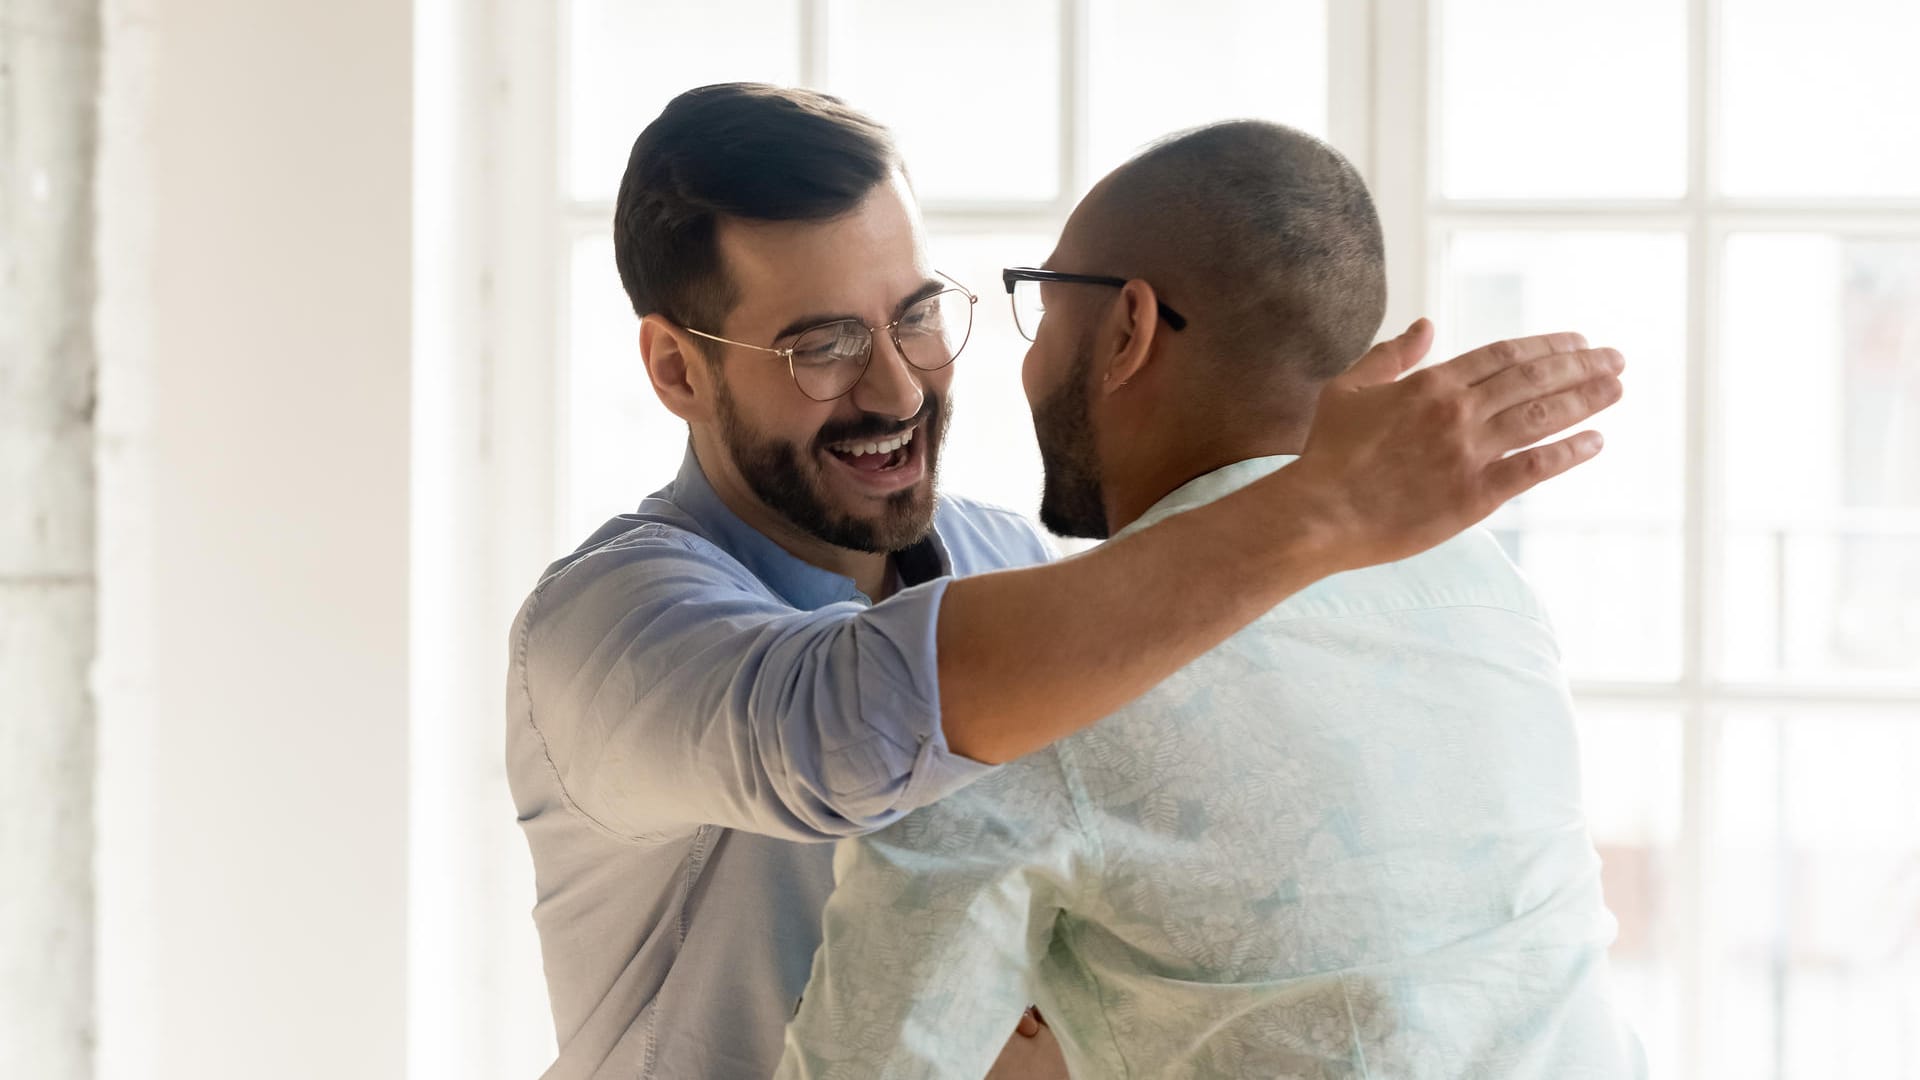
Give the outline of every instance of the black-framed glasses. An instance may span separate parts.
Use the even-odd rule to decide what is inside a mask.
[[[944,272],[935,272],[951,286],[912,303],[892,322],[872,328],[855,319],[836,320],[800,330],[785,347],[756,345],[725,338],[689,327],[682,328],[701,338],[784,357],[796,386],[810,399],[825,402],[840,398],[857,386],[871,362],[875,333],[886,332],[908,365],[923,371],[935,371],[950,365],[969,340],[976,296]]]
[[[1128,279],[1110,276],[1079,274],[1025,267],[1012,267],[1003,270],[1003,281],[1010,298],[1017,329],[1028,341],[1034,341],[1045,313],[1040,287],[1041,283],[1089,284],[1123,288]],[[1188,320],[1163,302],[1157,302],[1159,315],[1175,332],[1184,329]]]

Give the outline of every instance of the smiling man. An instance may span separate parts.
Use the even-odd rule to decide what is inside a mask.
[[[824,94],[734,83],[682,94],[636,140],[617,202],[614,235],[619,273],[640,320],[639,350],[660,400],[690,428],[689,451],[677,477],[631,513],[614,518],[541,577],[511,629],[507,743],[509,779],[536,866],[538,923],[560,1052],[547,1077],[768,1077],[816,948],[832,874],[832,840],[871,832],[1125,705],[1295,591],[1334,573],[1402,558],[1446,540],[1519,492],[1594,455],[1600,441],[1590,432],[1512,454],[1586,418],[1619,396],[1617,356],[1569,335],[1502,343],[1396,380],[1425,351],[1425,326],[1374,351],[1325,393],[1300,462],[1206,506],[1059,564],[1021,517],[935,491],[954,360],[964,352],[976,296],[932,267],[904,168],[885,130]]]
[[[1574,718],[1557,646],[1542,609],[1492,536],[1474,529],[1425,553],[1312,584],[1114,715],[842,849],[820,949],[779,1077],[977,1080],[987,1071],[1005,1015],[1037,999],[1077,1076],[1628,1080],[1645,1076],[1637,1045],[1615,1015],[1605,953],[1614,933],[1582,812]],[[1046,468],[1041,518],[1055,533],[1122,540],[1297,466],[1317,397],[1374,336],[1385,301],[1384,246],[1372,202],[1353,167],[1319,140],[1272,123],[1233,120],[1159,142],[1097,184],[1072,214],[1046,267],[1004,271],[1029,350],[1023,373]]]

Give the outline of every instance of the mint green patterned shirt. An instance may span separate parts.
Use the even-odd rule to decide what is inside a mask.
[[[1645,1075],[1637,1044],[1614,1013],[1605,951],[1616,928],[1601,899],[1598,861],[1583,820],[1571,705],[1551,630],[1529,589],[1490,536],[1478,530],[1403,563],[1338,575],[1301,592],[1122,711],[837,851],[835,892],[778,1075],[782,1078],[982,1078],[1029,1000],[1049,1018],[1075,1078],[1613,1078]],[[1191,482],[1159,502],[1133,529],[1223,496],[1293,459],[1244,460]]]

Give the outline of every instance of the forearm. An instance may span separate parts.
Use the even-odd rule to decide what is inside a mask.
[[[1230,495],[1062,564],[956,582],[946,596],[937,627],[939,702],[949,748],[991,764],[1008,761],[1080,729],[1140,695],[1301,588],[1330,574],[1412,556],[1484,518],[1507,499],[1595,455],[1601,445],[1596,433],[1584,432],[1548,445],[1533,445],[1611,405],[1621,395],[1619,353],[1588,348],[1578,335],[1550,335],[1497,343],[1404,378],[1397,377],[1423,355],[1432,332],[1423,320],[1393,342],[1383,343],[1324,388],[1299,461]]]
[[[1303,587],[1345,568],[1336,527],[1308,478],[1283,470],[1233,494],[1058,564],[955,581],[947,590],[938,623],[939,693],[943,728],[950,748],[975,760],[996,763],[1012,760],[1084,728],[1142,694]]]

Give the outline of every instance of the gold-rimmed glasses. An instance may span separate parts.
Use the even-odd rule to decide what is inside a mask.
[[[893,322],[871,327],[856,319],[834,320],[798,331],[787,346],[763,346],[734,340],[688,327],[688,333],[721,343],[783,356],[796,386],[810,399],[826,402],[843,396],[859,383],[871,362],[875,334],[885,332],[908,364],[921,371],[936,371],[952,363],[969,339],[977,296],[946,274],[935,272],[951,286],[914,301]]]

